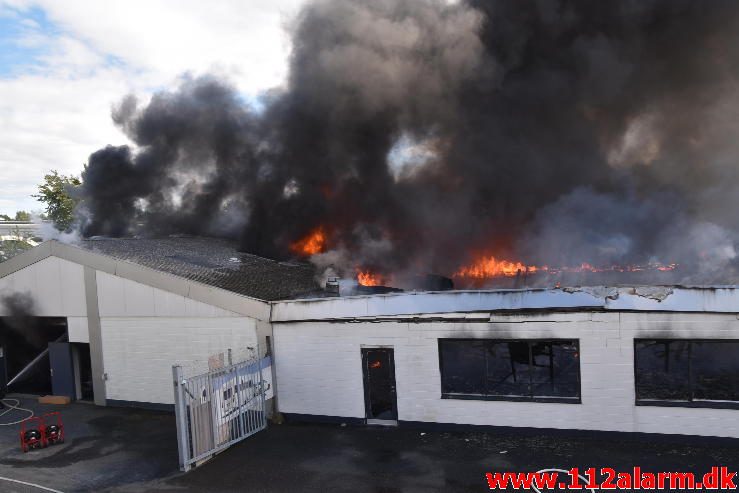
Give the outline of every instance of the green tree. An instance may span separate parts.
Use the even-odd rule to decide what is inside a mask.
[[[71,228],[74,218],[73,213],[78,201],[71,193],[74,188],[81,186],[81,181],[78,177],[61,175],[56,170],[52,170],[49,174],[45,175],[44,179],[44,183],[38,186],[39,193],[33,197],[46,204],[46,212],[49,218],[57,229],[61,231],[65,231]]]
[[[25,241],[19,240],[6,240],[4,241],[0,241],[0,262],[3,262],[33,247]]]
[[[11,217],[5,214],[0,214],[0,221],[10,221],[12,220]]]
[[[15,217],[15,221],[26,222],[31,221],[31,213],[21,210],[17,211]]]

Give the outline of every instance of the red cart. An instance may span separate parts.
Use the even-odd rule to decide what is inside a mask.
[[[42,418],[34,416],[24,420],[21,424],[20,435],[20,439],[22,451],[25,453],[32,449],[46,447],[46,442],[44,436],[44,422]]]
[[[42,419],[43,427],[43,435],[46,446],[53,444],[64,442],[64,428],[60,412],[51,412],[44,415]]]

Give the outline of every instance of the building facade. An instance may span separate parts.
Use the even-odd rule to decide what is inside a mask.
[[[447,313],[366,320],[296,321],[273,322],[280,410],[297,418],[361,421],[368,415],[365,372],[360,352],[368,348],[392,348],[398,419],[399,424],[453,424],[679,434],[739,437],[737,394],[739,387],[739,321],[736,314],[623,311],[559,311],[549,308],[542,310],[505,312]],[[703,358],[702,395],[697,394],[698,375],[689,375],[689,366],[698,367],[697,358]],[[688,346],[694,340],[691,363]]]
[[[70,355],[74,366],[80,364],[74,349],[88,349],[94,403],[101,405],[121,405],[136,404],[148,407],[170,407],[173,402],[171,368],[175,361],[192,372],[207,370],[208,357],[231,348],[256,347],[258,335],[269,327],[269,303],[178,277],[140,265],[52,241],[41,245],[0,265],[0,296],[30,296],[30,315],[39,319],[53,318],[66,320]],[[11,306],[0,304],[0,316],[12,317]],[[73,387],[80,385],[81,372],[73,373]]]
[[[0,265],[0,295],[27,293],[34,301],[34,316],[65,318],[69,344],[89,344],[95,403],[168,407],[173,401],[171,376],[174,363],[194,370],[207,368],[208,357],[231,348],[271,347],[277,410],[292,419],[428,426],[439,424],[680,434],[739,438],[739,288],[637,287],[395,293],[369,296],[282,300],[263,300],[195,279],[189,279],[126,260],[54,242],[49,242]]]

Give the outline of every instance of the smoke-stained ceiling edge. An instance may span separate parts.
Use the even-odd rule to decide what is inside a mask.
[[[391,293],[378,295],[274,301],[270,302],[249,297],[77,247],[51,240],[0,264],[0,279],[50,257],[55,257],[192,299],[259,320],[275,322],[287,322],[303,320],[332,320],[407,316],[417,316],[420,321],[432,314],[467,314],[471,313],[549,310],[700,312],[725,313],[739,313],[739,286],[694,286],[572,287],[564,288]]]

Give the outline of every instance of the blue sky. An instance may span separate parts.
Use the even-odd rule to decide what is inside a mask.
[[[286,31],[302,0],[222,0],[211,2],[195,0],[109,0],[100,3],[83,0],[0,0],[0,163],[0,213],[14,214],[17,209],[38,210],[42,206],[30,197],[47,172],[53,168],[64,174],[78,174],[90,153],[108,144],[120,145],[130,143],[110,119],[110,108],[130,92],[145,102],[153,91],[175,88],[183,74],[197,75],[211,73],[227,78],[237,87],[245,101],[254,102],[261,92],[284,83],[290,46]]]
[[[24,12],[16,11],[16,15],[8,15],[0,18],[0,77],[10,77],[16,74],[22,74],[25,70],[30,70],[44,52],[46,47],[29,45],[30,44],[22,42],[30,29],[38,29],[48,33],[56,33],[56,27],[47,18],[43,10],[39,8],[32,8]]]

